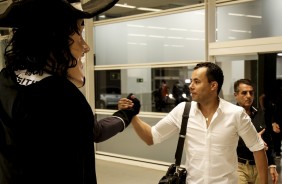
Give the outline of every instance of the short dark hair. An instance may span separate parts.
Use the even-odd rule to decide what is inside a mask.
[[[245,84],[253,87],[254,89],[254,85],[250,79],[240,79],[234,82],[234,92],[238,92],[239,90],[239,85],[241,84]]]
[[[195,70],[199,68],[206,67],[207,69],[206,75],[208,80],[208,82],[216,81],[218,84],[218,88],[217,93],[218,95],[222,87],[224,79],[223,71],[222,70],[219,66],[214,63],[210,62],[201,62],[203,63],[199,63],[194,67],[194,71]]]

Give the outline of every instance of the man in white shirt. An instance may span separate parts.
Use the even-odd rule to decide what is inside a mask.
[[[192,97],[191,108],[188,123],[184,149],[186,154],[186,168],[188,172],[186,182],[190,184],[237,184],[238,181],[237,168],[238,163],[236,150],[238,141],[240,135],[249,149],[253,152],[260,179],[262,184],[266,184],[268,180],[267,176],[268,172],[267,160],[264,148],[264,142],[259,136],[251,121],[250,117],[246,113],[243,108],[228,102],[218,97],[220,91],[222,86],[224,77],[221,68],[215,64],[210,62],[204,62],[196,65],[192,74],[190,87],[190,92]],[[161,120],[155,125],[151,127],[136,116],[132,120],[132,124],[135,130],[142,140],[149,145],[160,143],[175,134],[178,134],[181,126],[182,115],[185,105],[185,101],[178,105]],[[131,95],[131,100],[135,97]]]

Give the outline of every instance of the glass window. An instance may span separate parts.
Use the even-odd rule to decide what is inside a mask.
[[[129,93],[133,93],[142,102],[141,111],[152,112],[168,112],[179,103],[183,101],[190,101],[191,99],[189,90],[190,78],[194,65],[186,66],[188,65],[180,67],[147,68],[127,69],[115,70],[95,71],[95,103],[96,108],[117,109],[118,100],[122,97],[126,97]]]
[[[281,9],[282,5],[282,0],[272,0],[270,4],[269,1],[261,0],[256,0],[243,3],[236,4],[219,7],[217,9],[217,33],[216,37],[217,41],[222,41],[239,40],[256,38],[269,37],[282,36],[282,26],[280,25],[282,13]]]
[[[217,64],[222,68],[224,76],[224,81],[221,92],[220,96],[224,99],[232,103],[236,104],[236,101],[234,97],[234,82],[239,79],[246,78],[250,79],[254,83],[256,92],[255,97],[254,105],[257,106],[257,103],[258,97],[261,93],[260,89],[262,84],[261,76],[259,76],[259,71],[258,73],[259,67],[258,56],[256,55],[251,55],[247,56],[220,56],[216,57],[216,64]]]
[[[188,12],[169,15],[130,21],[105,25],[98,25],[94,27],[95,65],[105,65],[128,64],[143,63],[166,62],[176,61],[199,60],[203,60],[205,55],[204,50],[205,44],[204,40],[205,36],[205,31],[204,10],[196,10]]]
[[[170,162],[168,163],[174,162],[174,156],[177,143],[178,139],[178,135],[174,135],[171,139],[166,140],[164,144],[157,144],[152,147],[145,144],[138,136],[132,126],[130,126],[123,132],[106,141],[96,144],[96,148],[97,154],[102,153],[100,154],[104,154],[107,152],[112,154],[123,155],[132,157],[137,158],[149,159],[152,163],[160,161],[165,162]],[[143,117],[141,119],[152,126],[156,124],[161,118]],[[98,120],[106,116],[102,115],[98,115],[97,118]],[[182,164],[184,164],[185,160],[185,155],[183,153]],[[161,153],[163,154],[156,154]]]
[[[235,81],[242,78],[246,78],[251,79],[255,86],[255,97],[254,106],[259,108],[258,98],[263,93],[264,83],[269,83],[269,76],[273,75],[273,79],[278,78],[281,74],[281,58],[275,52],[270,54],[252,55],[224,56],[216,56],[216,63],[222,68],[224,75],[224,81],[220,95],[222,98],[235,104],[234,91],[233,86]],[[169,94],[169,95],[173,93],[173,87],[178,81],[181,84],[189,84],[189,80],[193,71],[195,64],[189,66],[173,67],[146,68],[138,69],[126,69],[120,70],[121,83],[117,82],[121,87],[121,92],[124,96],[130,92],[136,93],[137,97],[141,100],[143,111],[147,111],[158,112],[156,103],[154,100],[154,94],[159,88],[165,79]],[[107,141],[97,144],[97,152],[109,152],[114,154],[130,156],[153,160],[154,161],[172,162],[177,140],[177,136],[174,137],[168,140],[163,144],[156,145],[152,148],[147,146],[137,135],[132,126],[129,126],[124,133],[118,135]],[[165,114],[161,113],[156,113],[158,116],[141,117],[152,126],[156,124]],[[160,111],[165,112],[174,106],[176,104],[172,103],[166,106],[170,108],[165,109],[163,105]],[[96,77],[108,75],[105,73],[110,73],[114,72],[110,70],[108,71],[99,71],[100,74]],[[98,114],[98,119],[105,117],[105,115]],[[133,147],[137,149],[128,149],[128,147]],[[122,142],[126,142],[126,144],[119,144]],[[162,154],[155,154],[157,153],[164,153]],[[185,158],[181,159],[185,161]]]
[[[282,53],[278,53],[277,56],[277,66],[276,71],[277,75],[277,79],[282,79]]]
[[[95,107],[101,109],[117,109],[117,105],[119,100],[121,97],[121,80],[120,78],[121,70],[110,70],[108,71],[96,71],[95,74],[95,102]]]
[[[180,8],[184,6],[201,4],[205,1],[203,0],[188,0],[190,1],[184,0],[172,0],[174,1],[168,0],[152,0],[154,1],[134,0],[128,1],[124,0],[120,0],[114,7],[107,11],[101,14],[95,18],[96,21],[122,17],[130,16],[135,15],[148,13],[157,12],[164,10],[166,10],[176,8]]]
[[[189,84],[189,80],[193,71],[194,65],[175,67],[168,67],[133,69],[124,69],[120,70],[120,78],[121,94],[125,95],[131,92],[135,93],[137,97],[141,100],[142,106],[142,111],[162,112],[167,112],[176,105],[173,95],[173,89],[178,82],[179,82],[180,89],[184,90],[183,86]],[[220,95],[224,99],[232,103],[236,104],[233,86],[235,81],[242,78],[248,78],[254,83],[255,91],[255,100],[253,105],[258,108],[260,108],[258,98],[264,93],[265,84],[273,81],[281,75],[281,57],[274,53],[266,53],[268,54],[250,55],[216,56],[216,63],[222,68],[224,75],[224,81]],[[105,142],[97,144],[97,151],[108,152],[116,154],[138,157],[158,161],[171,162],[177,140],[176,136],[168,140],[163,144],[155,145],[152,149],[142,142],[134,130],[132,126],[129,126],[125,132]],[[154,95],[160,88],[160,86],[166,86],[167,102],[164,106],[162,104],[159,111],[157,103],[154,99]],[[141,117],[142,119],[149,123],[151,126],[156,124],[165,114],[161,113],[155,113],[158,117],[150,116]],[[100,71],[100,75],[113,72],[110,70],[108,71]],[[126,149],[132,145],[137,149]],[[127,142],[126,146],[119,144],[121,142]],[[103,115],[99,114],[98,118],[104,117]],[[165,154],[155,154],[161,152]]]
[[[98,101],[104,93],[109,95],[104,99],[110,99],[111,94],[117,95],[112,98],[125,97],[130,93],[134,93],[140,100],[142,105],[140,117],[153,126],[178,103],[175,94],[179,94],[182,100],[191,100],[186,88],[189,84],[189,79],[195,65],[195,60],[203,62],[205,54],[205,21],[204,10],[194,10],[181,13],[172,11],[165,15],[151,14],[142,19],[137,15],[130,21],[107,24],[96,22],[94,29],[95,66],[94,70],[96,107],[100,104],[97,118],[100,119],[113,113],[109,110],[101,110],[102,108],[111,109],[116,109],[117,101],[113,100],[115,105],[104,105]],[[281,15],[281,0],[274,0],[270,3],[264,0],[248,1],[228,2],[224,0],[217,0],[216,28],[216,41],[242,40],[246,39],[278,36],[282,36],[282,28],[279,24]],[[255,55],[236,56],[234,52],[231,56],[216,56],[216,62],[222,69],[225,77],[223,86],[220,95],[225,100],[235,103],[233,85],[235,81],[241,78],[249,78],[255,83],[256,91],[255,96],[256,100],[254,105],[258,107],[258,98],[263,92],[265,85],[275,77],[281,76],[281,59],[275,63],[268,61],[274,57]],[[110,153],[168,162],[172,162],[177,140],[177,136],[173,139],[169,139],[167,143],[156,145],[152,149],[139,139],[132,126],[128,126],[124,133],[118,135],[107,141],[97,144],[97,152]],[[120,16],[134,15],[129,12]],[[107,90],[107,88],[116,88],[119,90]],[[202,7],[198,6],[197,9],[204,8],[202,3]],[[133,146],[137,149],[127,149]],[[124,145],[118,144],[125,141]],[[186,64],[178,65],[185,62]]]

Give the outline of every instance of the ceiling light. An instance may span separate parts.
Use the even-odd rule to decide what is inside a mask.
[[[146,28],[151,29],[160,29],[163,30],[168,28],[163,27],[149,26]]]
[[[154,12],[161,11],[161,9],[156,9],[150,8],[140,7],[136,9],[144,11],[150,11]]]
[[[246,15],[246,17],[255,18],[261,19],[262,17],[263,16],[250,15]]]
[[[233,16],[246,17],[252,18],[256,18],[261,19],[262,17],[263,16],[254,15],[250,15],[235,13],[228,13],[228,15]]]
[[[166,38],[163,36],[153,35],[149,35],[149,37],[154,38]]]
[[[185,83],[188,84],[186,83],[191,83],[191,79],[185,79]]]
[[[228,13],[228,15],[235,16],[244,16],[244,14],[232,13]]]
[[[244,33],[253,33],[251,31],[247,30],[238,30],[232,29],[229,31],[233,32]]]
[[[177,37],[170,36],[166,38],[170,39],[183,39],[183,37],[178,37]]]

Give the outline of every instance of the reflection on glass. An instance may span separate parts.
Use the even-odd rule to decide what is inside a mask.
[[[204,0],[193,0],[185,1],[181,0],[167,1],[162,0],[146,1],[141,1],[143,0],[137,1],[130,1],[120,0],[114,7],[100,15],[96,17],[96,20],[103,20],[122,17],[148,13],[154,12],[158,12],[164,10],[175,8],[177,8],[185,6],[199,4],[204,2]]]
[[[185,101],[190,101],[191,99],[189,90],[190,78],[194,66],[185,66],[181,67],[147,68],[115,70],[95,71],[95,107],[99,109],[117,109],[118,100],[123,97],[126,97],[129,93],[133,93],[141,102],[141,111],[152,112],[168,112],[174,108],[179,103]]]
[[[205,38],[205,14],[204,10],[195,10],[193,11],[161,16],[128,21],[102,25],[98,25],[94,27],[94,33],[93,48],[95,48],[95,65],[106,65],[127,64],[144,63],[167,62],[177,61],[200,60],[204,59],[204,55],[205,46],[204,42]]]
[[[220,7],[217,8],[217,21],[217,41],[225,41],[240,40],[256,38],[282,36],[282,27],[279,23],[282,12],[280,8],[282,5],[282,0],[272,0],[270,4],[269,1],[261,0],[255,0],[242,3],[229,5]]]
[[[158,89],[154,90],[152,96],[153,100],[152,109],[153,112],[168,112],[177,105],[181,102],[187,101],[191,101],[191,98],[189,88],[189,84],[191,83],[184,83],[180,80],[178,80],[174,83],[172,88],[168,87],[166,80],[161,80],[161,84]]]
[[[256,92],[254,104],[256,107],[257,103],[257,97],[260,93],[260,89],[262,84],[261,78],[262,80],[262,74],[264,73],[259,72],[259,68],[258,66],[259,64],[257,55],[250,55],[246,56],[242,55],[243,56],[240,55],[236,56],[220,56],[216,58],[216,64],[220,66],[223,71],[224,77],[224,81],[221,92],[220,93],[220,97],[232,103],[236,104],[236,101],[234,97],[234,82],[240,79],[245,78],[249,79],[253,82],[256,87]]]
[[[118,102],[121,97],[121,85],[120,74],[120,70],[113,70],[109,71],[95,71],[95,107],[101,109],[117,109]]]

